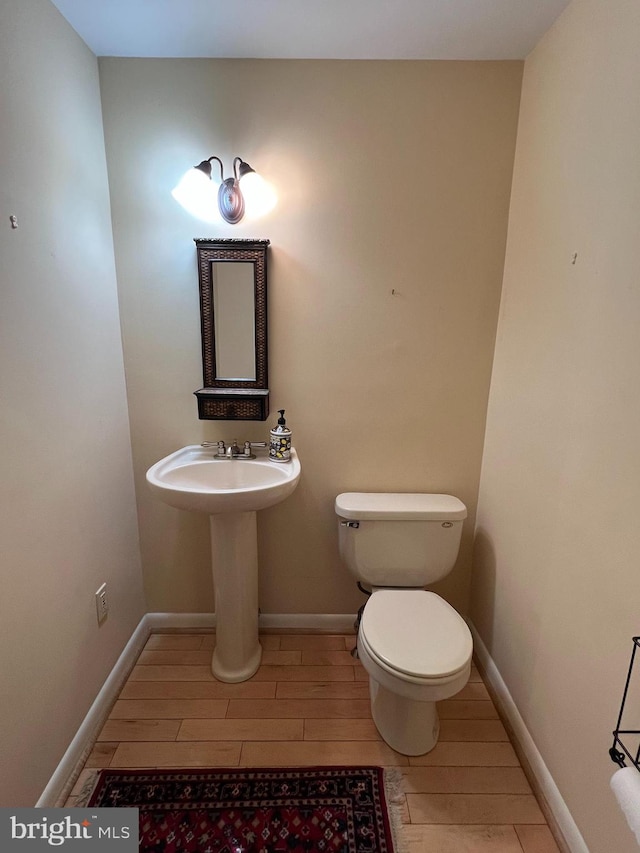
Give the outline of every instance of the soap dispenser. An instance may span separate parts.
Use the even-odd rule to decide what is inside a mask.
[[[291,431],[287,426],[284,416],[285,410],[278,410],[280,415],[276,427],[270,430],[269,458],[273,461],[280,462],[288,462],[291,458]]]

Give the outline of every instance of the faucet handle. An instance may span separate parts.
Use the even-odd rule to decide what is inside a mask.
[[[203,441],[200,446],[204,448],[217,448],[217,455],[224,456],[226,450],[224,441]]]
[[[255,454],[251,453],[251,448],[255,447],[267,448],[267,442],[255,442],[245,441],[243,450],[241,454],[239,454],[242,458],[249,459],[255,458]]]

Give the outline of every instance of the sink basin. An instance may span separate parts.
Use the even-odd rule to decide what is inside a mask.
[[[180,509],[207,513],[209,517],[215,604],[216,642],[211,665],[213,675],[221,681],[236,682],[248,680],[260,666],[262,650],[259,639],[257,512],[287,498],[296,488],[301,472],[301,466],[295,450],[291,448],[291,461],[284,463],[272,462],[266,456],[253,459],[216,459],[213,449],[191,444],[160,460],[147,471],[146,479],[154,495],[165,503]]]
[[[294,491],[300,476],[300,465],[296,452],[292,449],[290,462],[282,463],[270,461],[267,457],[252,459],[217,459],[213,457],[214,449],[191,444],[160,460],[147,471],[147,480],[154,494],[162,501],[176,508],[213,514],[235,512],[258,511],[282,501]]]

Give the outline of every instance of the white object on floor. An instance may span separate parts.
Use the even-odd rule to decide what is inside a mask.
[[[634,767],[626,767],[614,772],[610,784],[619,805],[627,820],[629,826],[634,833],[640,845],[640,772]]]

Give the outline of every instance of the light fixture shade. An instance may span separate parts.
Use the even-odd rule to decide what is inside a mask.
[[[251,173],[255,173],[255,170],[247,163],[238,157],[234,161],[234,166],[237,170],[237,176],[240,181],[246,176]]]
[[[264,215],[273,209],[277,202],[277,196],[273,187],[256,172],[249,167],[249,168],[240,179],[240,187],[245,200],[246,211],[253,219]]]
[[[172,192],[173,198],[186,210],[195,217],[204,221],[216,223],[220,221],[217,208],[216,187],[210,178],[211,170],[211,164],[207,161],[203,161],[199,166],[192,168],[186,172]],[[208,171],[202,168],[206,164]]]

